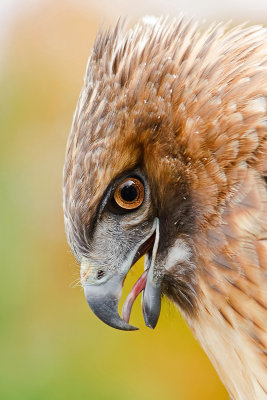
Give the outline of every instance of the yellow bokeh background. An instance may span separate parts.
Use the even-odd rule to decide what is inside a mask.
[[[86,63],[95,35],[100,24],[114,23],[120,13],[119,6],[122,2],[114,2],[115,12],[110,1],[105,8],[97,7],[97,2],[88,2],[86,10],[71,1],[38,1],[17,13],[5,41],[5,48],[1,53],[0,86],[0,133],[1,237],[0,241],[1,279],[0,301],[1,317],[0,399],[39,400],[43,399],[152,400],[195,399],[199,400],[228,399],[227,394],[209,361],[179,314],[171,304],[164,302],[158,327],[153,331],[146,328],[142,318],[139,298],[134,307],[131,322],[141,328],[136,332],[120,332],[106,326],[93,315],[86,303],[82,290],[77,284],[79,268],[72,255],[66,242],[63,222],[61,185],[65,148],[75,106],[82,84]],[[142,270],[141,262],[129,273],[123,293],[123,299]],[[124,2],[123,15],[128,12]],[[136,17],[131,20],[130,7],[128,17],[132,23]]]

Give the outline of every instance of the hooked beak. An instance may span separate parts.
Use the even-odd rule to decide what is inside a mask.
[[[127,262],[123,267],[121,273],[114,275],[104,283],[94,284],[90,284],[90,280],[83,284],[86,299],[91,309],[98,318],[108,325],[117,329],[124,330],[137,330],[137,328],[129,324],[130,315],[133,304],[139,293],[144,290],[143,294],[142,303],[143,314],[146,325],[151,328],[155,328],[159,317],[161,305],[160,282],[156,282],[154,278],[154,266],[158,248],[159,236],[159,219],[155,218],[151,234],[147,237],[135,253],[131,254]],[[123,306],[122,315],[122,319],[118,313],[118,304],[120,299],[124,280],[129,270],[136,261],[146,252],[145,270],[134,286],[127,298]]]
[[[108,325],[117,329],[124,330],[135,330],[139,329],[133,326],[132,326],[126,322],[119,316],[118,311],[118,304],[120,299],[122,288],[122,281],[119,276],[115,276],[117,277],[112,278],[102,285],[100,290],[100,286],[94,286],[92,285],[84,287],[85,296],[89,306],[96,316],[101,320]]]

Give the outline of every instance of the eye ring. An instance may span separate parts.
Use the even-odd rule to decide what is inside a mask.
[[[143,203],[144,197],[144,185],[139,179],[130,177],[125,179],[120,183],[115,191],[114,195],[114,199],[118,206],[123,209],[132,210],[137,208]]]

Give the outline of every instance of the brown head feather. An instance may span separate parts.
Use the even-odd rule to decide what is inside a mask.
[[[235,166],[243,161],[263,167],[266,138],[266,98],[267,94],[266,81],[266,31],[260,27],[236,28],[225,32],[226,26],[219,24],[200,34],[196,23],[182,19],[176,20],[160,19],[153,25],[140,23],[125,34],[122,23],[118,23],[114,30],[98,34],[88,65],[84,84],[78,104],[69,141],[64,175],[65,205],[66,220],[72,219],[78,231],[80,225],[88,224],[106,187],[114,177],[142,161],[154,181],[158,183],[163,180],[165,186],[171,164],[178,158],[187,168],[181,172],[188,175],[193,190],[201,202],[201,208],[205,207],[205,219],[214,214],[229,194],[229,189],[239,178]],[[158,160],[160,164],[156,172],[154,166]]]

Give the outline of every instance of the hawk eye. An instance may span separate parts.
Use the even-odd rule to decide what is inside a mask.
[[[136,178],[127,178],[121,182],[117,188],[114,194],[114,199],[118,206],[124,209],[129,209],[127,210],[135,209],[140,206],[143,202],[144,198],[144,186],[142,182]]]

